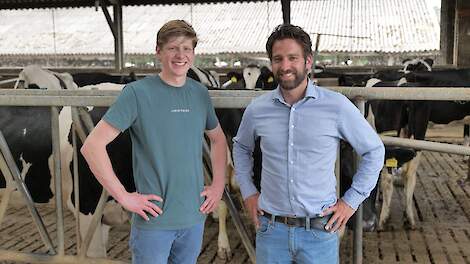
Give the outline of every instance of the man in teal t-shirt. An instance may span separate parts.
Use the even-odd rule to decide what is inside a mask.
[[[162,26],[157,35],[156,57],[161,61],[161,73],[126,85],[118,98],[86,140],[81,151],[95,176],[108,192],[126,209],[134,213],[129,244],[132,252],[133,263],[196,263],[201,247],[205,215],[216,208],[223,194],[227,145],[206,88],[199,83],[185,76],[194,59],[194,49],[197,43],[196,34],[191,26],[183,20],[173,20]],[[105,147],[127,128],[129,130],[132,142],[132,158],[134,181],[138,192],[128,193],[115,175]],[[202,143],[204,131],[210,140],[212,165],[214,178],[212,185],[204,187],[204,181],[202,163]]]

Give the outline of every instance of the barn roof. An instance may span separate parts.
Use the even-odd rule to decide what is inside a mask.
[[[326,1],[291,1],[291,23],[301,26],[310,33],[313,41],[321,34],[319,52],[348,52],[359,53],[368,52],[393,53],[437,51],[439,47],[439,22],[434,10],[428,5],[426,0],[409,0],[405,1],[387,0],[356,0],[352,1],[336,0]],[[266,39],[275,26],[282,22],[281,2],[265,1],[231,3],[213,3],[151,6],[130,6],[123,8],[124,52],[128,54],[154,54],[156,30],[169,19],[184,19],[192,23],[199,35],[200,41],[195,51],[200,54],[233,53],[264,53]],[[74,8],[70,9],[0,10],[0,54],[114,54],[114,41],[102,11],[91,8]]]
[[[23,9],[46,8],[63,8],[86,7],[93,7],[97,5],[96,0],[0,0],[0,9]],[[239,0],[171,0],[120,0],[121,4],[124,6],[153,5],[174,4],[203,3],[211,3],[234,2],[243,2]],[[110,5],[115,1],[112,0],[104,0],[105,4]],[[253,2],[260,1],[264,1],[262,0],[248,0]]]

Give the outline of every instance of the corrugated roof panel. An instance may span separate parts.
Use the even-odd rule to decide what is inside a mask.
[[[319,48],[320,52],[417,52],[438,50],[440,30],[437,18],[425,0],[374,0],[356,0],[352,1],[338,0],[320,1],[292,1],[291,6],[292,23],[303,27],[311,36],[314,44],[318,34],[322,34]],[[123,11],[124,29],[124,49],[126,53],[135,53],[150,54],[154,53],[156,32],[169,19],[184,19],[191,22],[198,33],[200,40],[196,52],[200,54],[265,52],[265,41],[274,27],[282,22],[281,2],[267,2],[253,2],[214,4],[139,6],[125,7]],[[0,54],[93,54],[114,53],[114,41],[104,16],[99,9],[97,13],[94,8],[75,8],[77,9],[33,10],[0,10]]]
[[[95,0],[0,0],[0,10],[5,9],[28,9],[35,8],[39,9],[44,8],[65,8],[88,7],[93,7],[97,5]],[[173,0],[120,0],[121,4],[125,6],[160,5],[169,4],[212,3],[241,2],[243,1],[239,0]],[[105,5],[111,5],[112,0],[105,0]],[[250,1],[267,1],[265,0],[247,0]],[[269,0],[274,1],[276,0]]]

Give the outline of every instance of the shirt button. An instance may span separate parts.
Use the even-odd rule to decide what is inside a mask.
[[[294,128],[296,126],[292,125],[291,124],[291,128]]]
[[[294,163],[291,159],[290,163],[293,164]]]
[[[293,183],[293,179],[291,179],[290,182]]]
[[[292,111],[295,111],[297,109],[294,107],[293,106]]]
[[[289,145],[293,146],[295,144],[292,143]]]

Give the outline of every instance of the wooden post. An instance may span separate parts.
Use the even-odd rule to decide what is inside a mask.
[[[454,64],[459,68],[470,67],[470,2],[462,0],[458,0],[456,8],[455,27],[455,31],[454,60]]]

